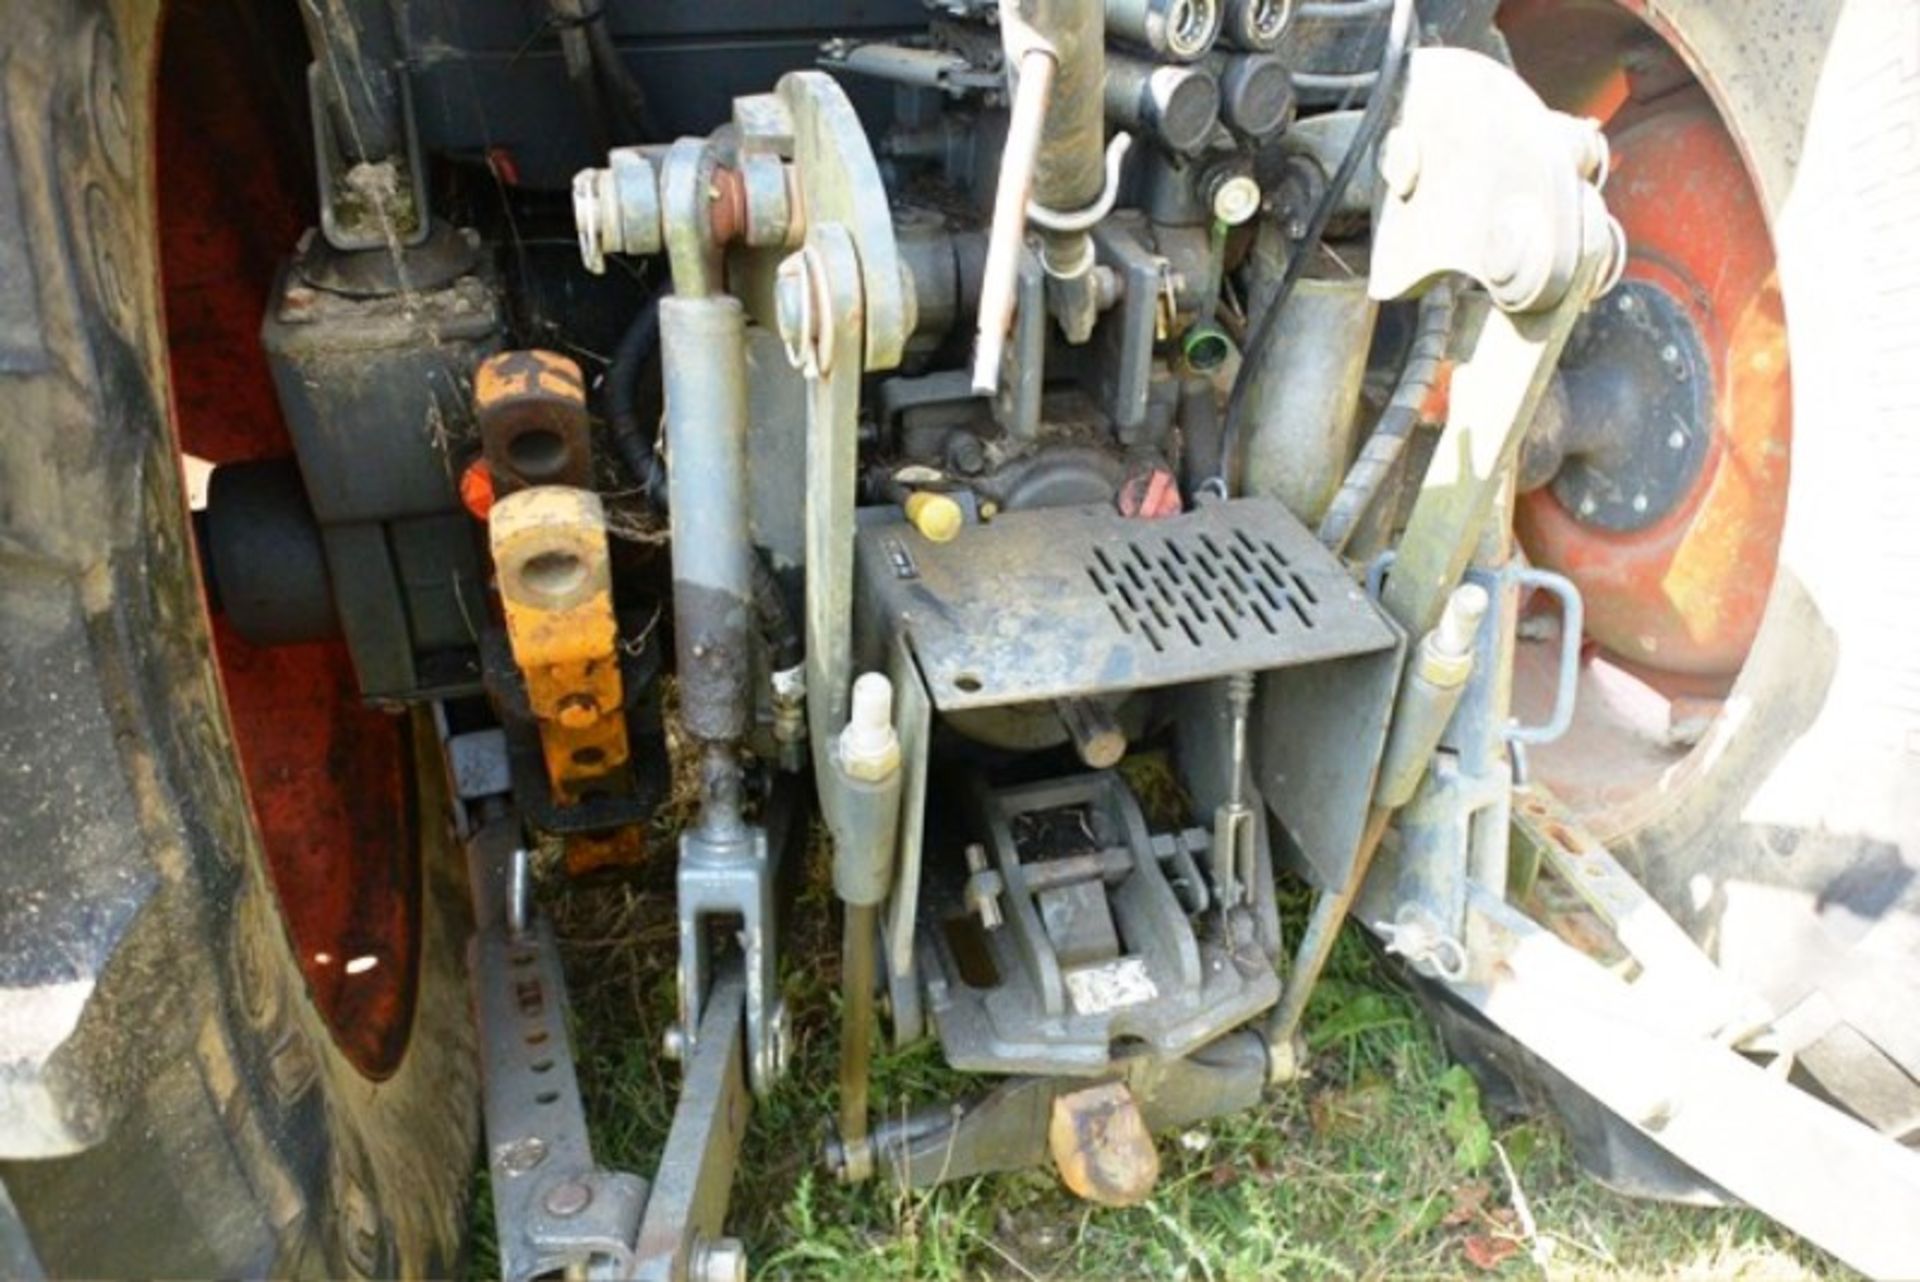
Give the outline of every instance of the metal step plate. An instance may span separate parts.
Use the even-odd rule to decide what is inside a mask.
[[[891,630],[908,634],[937,708],[944,712],[1196,682],[1238,671],[1260,671],[1387,649],[1396,643],[1393,632],[1345,569],[1280,502],[1254,498],[1215,503],[1166,520],[1129,519],[1104,506],[1008,512],[941,545],[903,524],[868,526],[857,534],[857,561],[868,608]]]

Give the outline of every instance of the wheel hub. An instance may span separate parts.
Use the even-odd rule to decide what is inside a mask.
[[[1576,327],[1562,362],[1568,412],[1563,463],[1550,483],[1554,497],[1579,523],[1604,530],[1626,532],[1647,529],[1677,510],[1694,489],[1706,461],[1712,432],[1712,370],[1702,339],[1680,303],[1656,283],[1626,280]]]
[[[1609,205],[1627,232],[1631,254],[1622,284],[1586,321],[1567,359],[1565,464],[1549,484],[1521,496],[1516,528],[1531,559],[1573,577],[1587,601],[1587,633],[1602,650],[1659,684],[1703,692],[1728,686],[1753,643],[1770,589],[1785,509],[1791,405],[1786,335],[1770,235],[1737,147],[1703,91],[1686,88],[1620,104],[1607,128],[1617,161],[1607,188]]]

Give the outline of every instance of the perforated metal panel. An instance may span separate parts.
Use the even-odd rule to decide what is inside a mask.
[[[1087,570],[1121,630],[1141,636],[1154,650],[1238,643],[1245,635],[1280,637],[1292,630],[1317,626],[1318,600],[1308,582],[1295,571],[1272,538],[1257,538],[1242,526],[1223,538],[1208,530],[1162,532],[1147,524],[1142,532],[1116,545],[1093,547]]]
[[[1068,696],[1186,683],[1236,671],[1265,670],[1387,648],[1395,636],[1347,572],[1278,501],[1244,498],[1159,521],[1129,519],[1101,506],[1005,513],[987,525],[969,526],[948,544],[934,544],[903,524],[864,528],[858,536],[858,557],[869,621],[907,634],[940,711],[999,706]]]

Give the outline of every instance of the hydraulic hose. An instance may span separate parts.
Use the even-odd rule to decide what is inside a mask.
[[[583,0],[549,0],[549,26],[557,33],[567,77],[585,115],[594,152],[603,153],[613,144],[614,136],[599,78],[596,72],[588,30],[589,20]]]
[[[1223,494],[1231,491],[1229,476],[1238,469],[1241,438],[1244,434],[1248,395],[1269,360],[1277,321],[1319,245],[1327,227],[1366,155],[1371,154],[1387,124],[1414,24],[1414,0],[1393,0],[1381,69],[1352,140],[1309,219],[1271,299],[1250,332],[1243,352],[1243,363],[1228,398],[1218,475],[1213,480]]]
[[[608,30],[603,3],[587,18],[586,35],[589,54],[605,100],[610,106],[624,136],[617,141],[628,144],[653,141],[656,137],[650,108],[642,87],[623,62]]]
[[[608,371],[606,383],[607,420],[616,454],[649,503],[657,509],[664,507],[661,480],[655,456],[653,435],[643,423],[639,410],[639,387],[641,371],[659,346],[658,295],[653,293],[645,300],[617,344]]]
[[[608,147],[651,141],[654,136],[651,115],[643,90],[622,61],[607,27],[604,3],[589,8],[586,0],[548,0],[549,25],[558,35],[567,74],[585,114],[596,151],[604,152]]]
[[[1320,541],[1337,554],[1342,553],[1401,457],[1437,377],[1452,331],[1457,291],[1452,281],[1444,278],[1432,285],[1420,301],[1415,335],[1393,393],[1363,447],[1346,474],[1317,531]]]

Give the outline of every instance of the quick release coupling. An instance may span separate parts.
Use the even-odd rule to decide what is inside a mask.
[[[1105,0],[1107,26],[1111,33],[1143,46],[1159,57],[1178,62],[1192,62],[1207,53],[1221,34],[1223,19],[1222,0]]]

